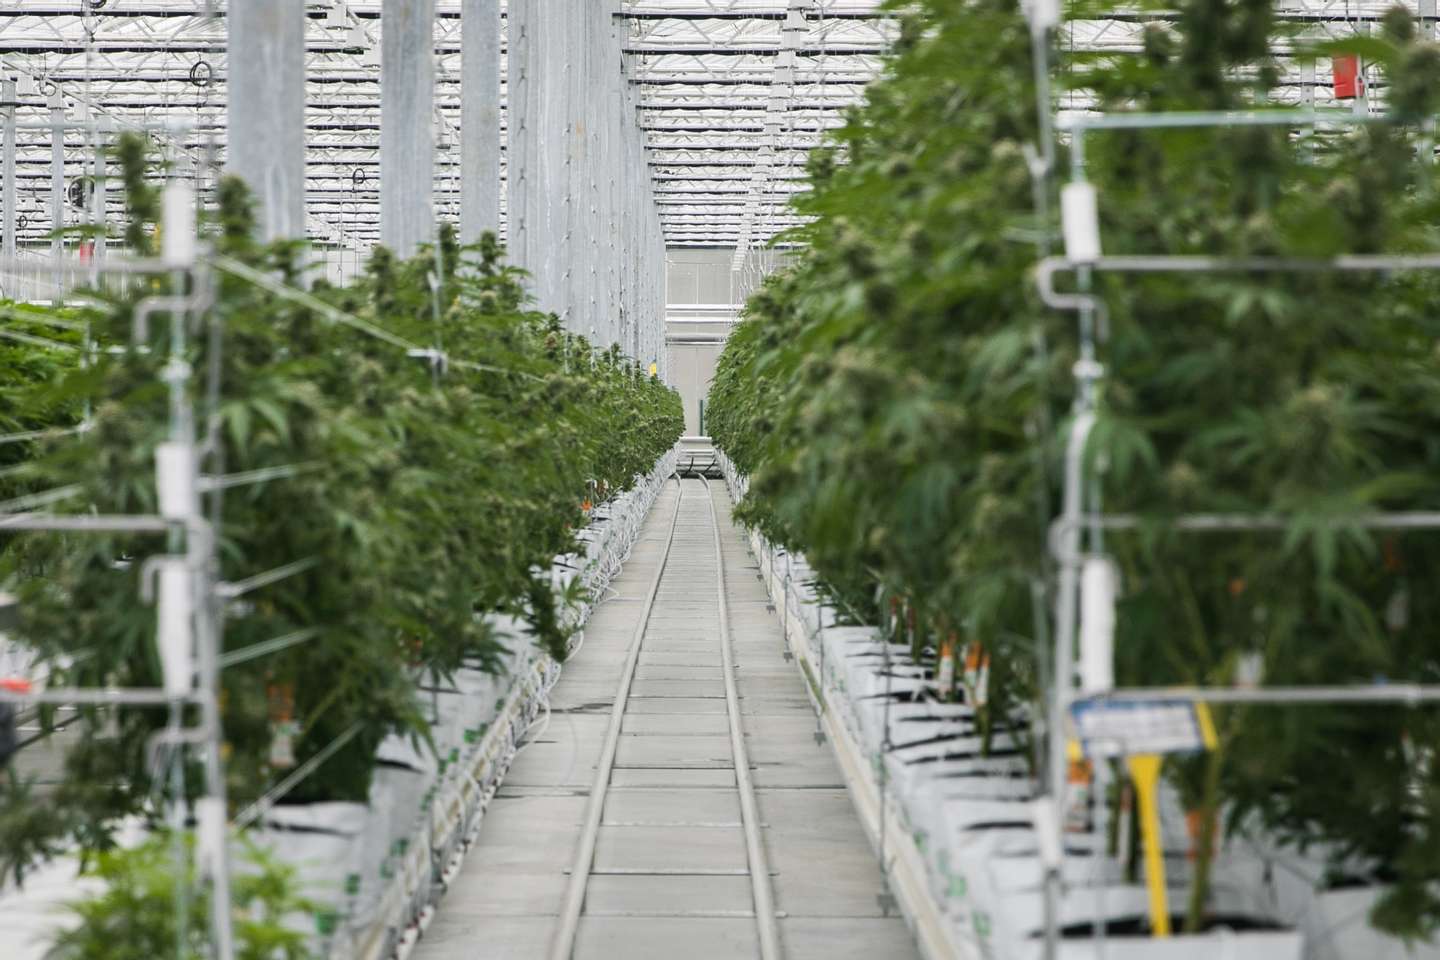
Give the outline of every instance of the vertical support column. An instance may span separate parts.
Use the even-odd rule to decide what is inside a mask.
[[[386,0],[382,7],[381,132],[380,183],[382,243],[400,257],[409,257],[433,237],[434,145],[434,0]]]
[[[6,260],[13,262],[17,254],[17,213],[18,195],[16,179],[17,135],[16,115],[18,99],[17,82],[12,78],[5,78],[0,85],[0,116],[3,120],[3,159],[0,163],[0,231],[3,235],[3,254]]]
[[[561,268],[566,208],[566,161],[568,142],[566,75],[566,33],[571,28],[571,7],[567,0],[529,0],[543,4],[532,25],[532,53],[539,52],[540,58],[531,60],[531,80],[538,92],[537,152],[531,163],[538,171],[539,210],[533,226],[532,248],[536,263],[538,303],[541,309],[559,314],[563,322],[569,320],[561,295],[563,288]],[[587,332],[567,322],[566,327],[577,334]]]
[[[581,73],[585,0],[565,0],[561,13],[563,47],[559,61],[561,65],[560,91],[563,128],[561,182],[563,204],[559,232],[557,272],[559,311],[573,329],[588,337],[593,349],[603,345],[603,333],[597,329],[594,317],[579,309],[577,297],[577,280],[584,263],[584,253],[578,241],[583,229],[578,185],[584,162],[584,126],[578,108],[583,96]]]
[[[94,138],[92,211],[92,222],[98,229],[93,238],[93,252],[94,262],[98,264],[104,257],[106,252],[108,223],[107,154],[111,124],[103,120],[96,123]]]
[[[1433,42],[1436,34],[1436,25],[1437,5],[1436,0],[1419,0],[1418,6],[1421,34],[1427,41]],[[1423,121],[1424,134],[1419,145],[1421,163],[1431,166],[1435,161],[1435,149],[1436,117],[1430,116]]]
[[[535,178],[536,99],[532,73],[536,40],[534,28],[537,19],[532,0],[510,0],[507,10],[506,28],[508,83],[506,107],[507,244],[511,260],[520,267],[530,270],[535,265],[530,243],[534,224]]]
[[[66,227],[65,208],[66,199],[64,154],[66,114],[62,95],[58,90],[49,97],[51,123],[51,237],[52,272],[54,291],[53,303],[57,306],[63,305],[64,296],[64,276],[61,260],[64,250],[64,243],[60,232]]]
[[[245,181],[254,193],[263,238],[270,240],[303,238],[305,234],[305,108],[304,35],[306,20],[304,4],[288,0],[249,0],[231,5],[227,21],[228,35],[229,90],[244,92],[228,99],[228,170]]]
[[[463,0],[462,10],[461,159],[461,242],[475,243],[486,230],[498,233],[500,220],[501,85],[501,27],[500,0]]]

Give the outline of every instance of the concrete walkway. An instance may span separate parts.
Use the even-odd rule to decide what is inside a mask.
[[[674,541],[644,637],[625,715],[573,953],[576,960],[729,960],[760,955],[724,692],[712,510],[718,515],[741,715],[779,923],[783,956],[791,960],[904,960],[919,956],[903,920],[880,912],[881,877],[827,744],[817,744],[815,719],[797,667],[784,659],[780,628],[747,550],[730,522],[730,503],[722,484],[687,480],[669,484],[653,509],[632,556],[586,629],[586,641],[552,693],[553,717],[545,733],[519,755],[484,819],[479,840],[414,956],[416,960],[543,960],[547,958],[628,649],[679,503]]]

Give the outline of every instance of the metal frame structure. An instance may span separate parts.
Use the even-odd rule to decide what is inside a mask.
[[[435,220],[468,221],[461,233],[473,240],[483,223],[509,233],[514,259],[537,275],[539,306],[559,312],[573,328],[644,360],[663,360],[662,343],[638,323],[663,305],[663,250],[666,245],[737,248],[737,262],[800,220],[787,203],[802,188],[804,154],[834,128],[879,71],[895,25],[876,0],[563,0],[433,0],[433,159],[429,191]],[[249,136],[240,151],[228,149],[234,126],[250,114],[254,130],[267,110],[292,110],[281,83],[266,84],[252,61],[292,38],[232,37],[231,0],[6,0],[0,3],[0,77],[17,83],[0,105],[0,136],[15,159],[14,187],[0,192],[17,249],[49,247],[56,219],[73,225],[83,217],[55,199],[94,169],[98,131],[148,128],[176,165],[194,172],[203,198],[223,163],[254,170],[265,159]],[[303,133],[303,166],[270,163],[257,190],[268,204],[280,183],[288,211],[303,210],[303,229],[336,278],[352,275],[381,236],[385,188],[381,100],[386,8],[408,7],[411,0],[297,0],[303,7]],[[112,189],[92,202],[94,220],[119,221],[120,199]],[[232,23],[277,34],[280,28],[248,10]],[[498,180],[498,197],[478,196],[475,183]],[[231,101],[231,79],[246,86],[246,100]],[[48,127],[62,117],[69,126],[59,138]],[[424,181],[424,171],[405,169],[400,176]],[[293,196],[297,175],[303,182],[303,201]],[[287,212],[270,219],[281,225],[296,220]],[[510,183],[511,151],[521,174]],[[292,132],[276,148],[294,150]],[[414,231],[390,236],[410,243]]]

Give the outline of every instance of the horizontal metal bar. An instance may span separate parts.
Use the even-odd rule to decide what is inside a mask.
[[[1188,128],[1226,126],[1286,126],[1324,122],[1351,124],[1383,121],[1385,117],[1354,113],[1346,109],[1286,109],[1251,111],[1191,111],[1090,114],[1062,112],[1056,118],[1056,129],[1078,132],[1090,130]]]
[[[1134,530],[1153,521],[1170,528],[1191,532],[1213,532],[1256,530],[1262,531],[1286,529],[1295,519],[1295,515],[1265,514],[1208,514],[1200,513],[1150,521],[1135,515],[1086,515],[1076,519],[1075,526],[1080,528],[1097,527],[1108,530]],[[1320,520],[1320,526],[1391,530],[1410,529],[1440,529],[1440,512],[1416,512],[1376,513],[1342,516]]]
[[[44,349],[57,350],[67,352],[77,352],[81,349],[79,345],[50,339],[7,329],[0,326],[0,337]]]
[[[318,469],[322,466],[319,462],[307,462],[298,464],[275,466],[223,475],[204,475],[199,478],[198,489],[202,492],[210,492],[266,482],[272,480],[289,478]]]
[[[116,257],[108,257],[99,264],[83,263],[76,257],[66,257],[58,258],[39,256],[31,258],[11,257],[0,257],[0,273],[15,272],[32,272],[38,269],[53,270],[57,268],[76,274],[172,274],[177,272],[176,268],[157,258],[136,259]]]
[[[359,733],[363,727],[360,723],[356,723],[299,767],[272,789],[236,815],[233,827],[237,830],[244,828],[259,818],[330,757]]]
[[[48,429],[25,431],[10,434],[0,435],[0,445],[55,438],[84,432],[90,428],[83,424],[72,428]]]
[[[1440,252],[1419,254],[1348,254],[1327,258],[1283,257],[1152,256],[1146,255],[1120,256],[1104,256],[1085,264],[1063,261],[1070,268],[1085,266],[1103,272],[1131,273],[1192,272],[1308,272],[1341,271],[1350,272],[1418,270],[1440,270]]]
[[[319,628],[305,628],[223,654],[219,657],[218,664],[220,668],[224,669],[286,649],[314,638],[322,632]]]
[[[1287,529],[1300,516],[1268,513],[1244,514],[1201,514],[1148,518],[1135,515],[1084,515],[1070,519],[1058,518],[1049,527],[1048,542],[1052,556],[1061,564],[1079,564],[1082,555],[1065,546],[1070,535],[1080,530],[1098,528],[1110,531],[1138,530],[1148,525],[1185,533],[1278,532]],[[1306,521],[1328,529],[1348,527],[1377,530],[1440,530],[1440,512],[1394,512],[1359,514],[1329,518],[1307,517]]]
[[[313,310],[333,322],[340,323],[367,334],[375,338],[407,350],[424,348],[385,329],[332,306],[306,292],[293,287],[262,271],[228,257],[214,257],[210,260],[217,269],[254,284],[272,293]]]
[[[0,687],[0,702],[19,704],[69,704],[135,706],[158,706],[179,703],[205,704],[210,698],[202,691],[197,690],[178,696],[173,696],[159,688],[100,689],[94,688],[56,688],[39,691],[21,692]]]
[[[0,517],[0,530],[49,531],[61,532],[160,533],[166,532],[179,522],[168,521],[164,517],[139,515],[83,516],[61,516],[39,513],[27,513]]]
[[[0,517],[22,511],[30,512],[36,507],[45,506],[68,499],[84,491],[84,486],[80,484],[71,484],[45,491],[21,496],[5,501],[0,501]]]
[[[1414,704],[1440,701],[1440,685],[1404,684],[1346,686],[1310,686],[1230,688],[1181,687],[1126,688],[1103,693],[1077,697],[1072,703],[1128,703],[1161,700],[1187,700],[1211,703],[1256,704],[1383,703]]]
[[[233,599],[313,568],[320,562],[318,557],[310,557],[266,571],[243,580],[231,582],[222,582],[216,585],[216,593],[225,599]]]

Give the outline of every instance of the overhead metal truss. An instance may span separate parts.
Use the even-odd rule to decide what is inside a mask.
[[[842,122],[843,111],[861,102],[865,85],[879,73],[898,26],[877,0],[625,0],[621,8],[627,77],[638,93],[640,120],[665,232],[673,244],[760,246],[797,221],[783,201],[802,187],[804,155]],[[183,122],[184,130],[156,133],[177,160],[210,172],[225,157],[227,100],[226,9],[233,0],[111,0],[92,10],[92,0],[0,0],[0,75],[20,78],[17,172],[20,243],[41,243],[50,231],[51,132],[45,128],[58,92],[69,120],[104,119],[119,129]],[[364,250],[379,236],[379,37],[381,0],[295,0],[306,4],[307,225],[319,245]],[[458,149],[461,108],[461,0],[437,0],[435,118],[437,131],[436,210],[439,217],[458,218],[461,186]],[[1297,42],[1369,31],[1393,0],[1278,0],[1277,13],[1295,29],[1282,54]],[[1060,43],[1072,49],[1126,54],[1139,49],[1144,24],[1169,19],[1164,11],[1138,9],[1065,24]],[[1295,103],[1334,104],[1328,76],[1286,58],[1278,96]],[[91,141],[74,129],[63,138],[66,175],[82,176]],[[1383,101],[1383,84],[1371,85],[1371,102]],[[1083,94],[1065,105],[1084,109]]]
[[[894,25],[877,13],[878,0],[637,0],[622,7],[627,76],[638,92],[650,166],[664,195],[660,210],[668,236],[711,245],[733,244],[737,232],[710,201],[719,198],[746,209],[752,242],[760,243],[794,221],[766,198],[764,184],[793,185],[808,150],[836,125],[880,68]],[[20,78],[18,175],[19,242],[42,243],[49,233],[51,132],[36,125],[51,120],[52,94],[60,92],[69,121],[104,117],[118,129],[185,122],[184,132],[162,137],[181,161],[210,170],[226,156],[227,62],[226,11],[230,0],[112,0],[92,10],[89,0],[0,0],[0,74]],[[320,244],[363,250],[378,237],[380,0],[296,0],[306,4],[307,224],[313,240]],[[450,155],[460,128],[461,0],[437,0],[436,30],[437,215],[454,219],[459,213],[459,160]],[[66,170],[82,176],[90,142],[83,131],[65,133]],[[777,64],[788,63],[777,86]]]

